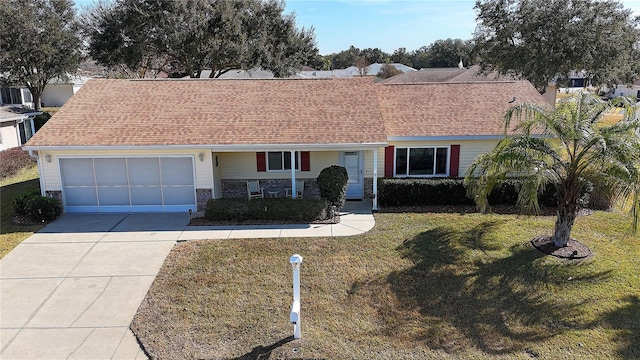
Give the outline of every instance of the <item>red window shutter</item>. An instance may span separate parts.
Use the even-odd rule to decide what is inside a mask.
[[[266,153],[264,152],[256,152],[257,171],[260,172],[266,172]]]
[[[450,167],[449,176],[452,177],[458,177],[459,175],[459,165],[460,149],[460,145],[451,145],[450,148]]]
[[[310,171],[310,152],[308,151],[302,151],[300,155],[301,155],[301,171]]]
[[[385,159],[384,161],[385,165],[384,176],[387,178],[392,178],[394,173],[394,169],[395,155],[394,146],[389,145],[385,149]]]

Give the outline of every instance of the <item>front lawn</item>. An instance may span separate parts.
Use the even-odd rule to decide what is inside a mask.
[[[593,250],[594,258],[576,262],[548,257],[531,247],[528,242],[533,236],[551,233],[554,218],[500,215],[425,213],[376,213],[376,228],[357,237],[229,240],[203,240],[178,244],[170,254],[133,321],[132,329],[152,358],[170,359],[257,358],[396,359],[523,359],[540,358],[631,359],[640,358],[640,284],[638,269],[640,258],[640,236],[629,236],[629,217],[619,213],[597,212],[593,215],[578,218],[572,235]],[[293,341],[288,316],[292,295],[290,255],[300,253],[304,258],[301,270],[302,339]]]
[[[21,170],[15,175],[0,180],[0,245],[0,259],[9,252],[25,239],[43,227],[43,225],[33,225],[27,226],[14,224],[12,220],[15,214],[12,204],[14,196],[22,193],[39,189],[39,184],[37,166],[32,165]]]

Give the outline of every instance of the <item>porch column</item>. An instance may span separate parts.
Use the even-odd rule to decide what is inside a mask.
[[[378,176],[377,172],[378,166],[378,150],[376,147],[373,151],[373,210],[378,210],[378,201],[377,182]]]
[[[296,161],[295,152],[296,151],[290,151],[291,155],[291,179],[292,198],[295,199],[297,198],[296,182],[295,165]]]

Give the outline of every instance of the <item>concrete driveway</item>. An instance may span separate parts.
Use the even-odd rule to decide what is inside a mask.
[[[116,214],[66,215],[24,241],[0,261],[0,359],[146,359],[128,327],[166,257],[188,224],[188,214]]]

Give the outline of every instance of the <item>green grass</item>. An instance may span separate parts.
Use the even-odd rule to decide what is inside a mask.
[[[630,218],[622,213],[598,212],[578,219],[572,236],[594,250],[593,258],[576,262],[545,256],[527,242],[536,235],[549,234],[555,218],[502,215],[421,213],[376,214],[376,228],[357,237],[229,240],[204,240],[178,244],[170,254],[132,323],[133,330],[152,358],[174,359],[193,358],[273,358],[384,359],[528,359],[533,358],[640,359],[640,284],[637,265],[640,258],[640,237],[628,233]],[[291,300],[291,267],[287,260],[294,252],[302,255],[302,340],[291,340],[292,326],[287,322]]]
[[[13,224],[12,219],[15,214],[12,205],[13,198],[17,195],[23,192],[39,189],[39,184],[37,168],[35,165],[22,170],[15,175],[4,179],[0,181],[0,214],[0,258],[3,257],[25,239],[43,227],[42,225],[36,225],[26,226]]]

